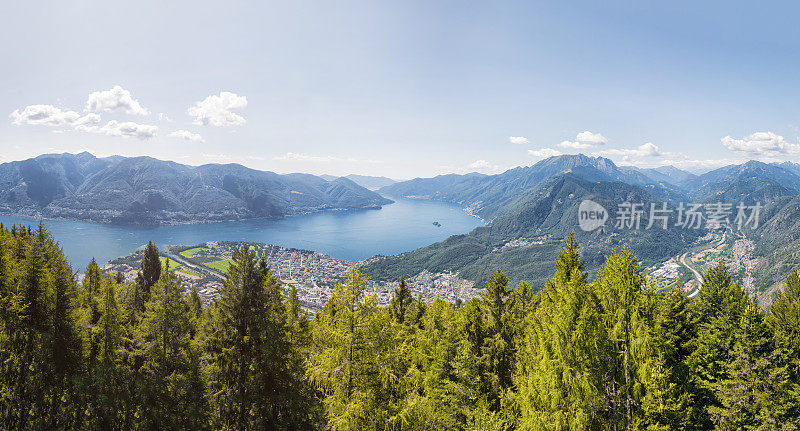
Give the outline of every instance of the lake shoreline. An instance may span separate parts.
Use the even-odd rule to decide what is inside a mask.
[[[316,211],[310,211],[284,215],[284,216],[274,218],[264,217],[251,217],[224,219],[203,219],[180,221],[166,220],[155,223],[128,223],[103,220],[98,220],[90,218],[84,218],[43,216],[40,212],[34,215],[27,213],[0,210],[0,216],[5,216],[26,218],[30,218],[36,220],[56,220],[94,223],[113,226],[139,228],[166,226],[193,225],[226,222],[239,222],[259,220],[270,221],[276,221],[288,218],[304,216],[328,212],[356,211],[371,210],[381,210],[383,206],[395,204],[393,200],[392,202],[380,205],[374,204],[361,207],[349,208],[329,208]]]
[[[34,217],[29,214],[15,215],[0,213],[0,222],[9,227],[14,224],[35,226],[40,220],[61,244],[68,258],[76,269],[83,268],[93,257],[101,264],[128,254],[150,241],[159,246],[182,244],[196,244],[209,241],[242,241],[272,244],[283,247],[314,251],[340,260],[361,261],[376,255],[393,255],[417,249],[444,240],[453,235],[463,234],[483,225],[480,220],[466,213],[460,205],[450,203],[397,197],[395,203],[383,206],[378,212],[365,209],[353,210],[330,210],[272,220],[266,219],[253,219],[229,221],[210,221],[203,223],[152,226],[108,224],[81,220],[41,218]],[[431,221],[440,221],[441,227],[434,226]]]

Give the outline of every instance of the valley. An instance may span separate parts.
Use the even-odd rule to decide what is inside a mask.
[[[661,289],[665,289],[673,284],[682,285],[688,297],[695,297],[698,293],[703,280],[702,274],[721,263],[726,264],[733,278],[741,283],[748,292],[756,292],[755,285],[754,269],[758,267],[760,261],[754,254],[754,242],[740,233],[735,233],[731,230],[727,230],[721,233],[713,232],[701,238],[686,251],[679,255],[675,256],[660,264],[644,269],[644,273]]]

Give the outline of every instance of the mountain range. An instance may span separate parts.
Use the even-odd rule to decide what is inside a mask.
[[[503,208],[502,213],[483,226],[463,235],[455,235],[442,242],[399,255],[375,257],[364,266],[363,270],[368,276],[378,279],[389,279],[412,276],[422,271],[458,273],[462,277],[481,285],[494,270],[502,269],[513,283],[526,279],[533,286],[541,286],[552,273],[555,255],[572,230],[581,244],[583,257],[590,273],[596,272],[612,248],[619,249],[626,245],[648,266],[659,262],[682,251],[706,232],[701,229],[661,229],[635,230],[616,227],[617,203],[627,201],[641,203],[646,207],[663,202],[646,188],[621,182],[593,181],[567,171],[545,180]],[[578,227],[578,213],[580,205],[587,198],[608,209],[610,221],[605,226],[587,233]],[[649,222],[650,216],[645,211],[640,222],[643,229]]]
[[[571,173],[589,181],[620,182],[644,188],[663,201],[673,202],[690,200],[703,203],[723,199],[729,200],[740,198],[768,202],[779,196],[800,193],[800,165],[790,162],[768,164],[757,161],[723,167],[698,176],[671,166],[649,169],[641,169],[629,166],[619,167],[610,159],[579,154],[549,157],[531,166],[514,168],[497,175],[468,174],[462,175],[455,174],[443,175],[432,178],[419,178],[390,185],[378,190],[383,194],[439,200],[461,204],[469,208],[477,215],[489,220],[508,211],[520,197],[525,195],[545,180],[560,174]]]
[[[702,229],[619,229],[614,222],[620,215],[618,204],[626,201],[675,209],[682,203],[712,204],[716,202],[764,206],[759,226],[736,233],[752,241],[760,265],[758,288],[764,290],[800,264],[800,165],[791,162],[769,163],[754,161],[727,166],[698,175],[670,166],[649,169],[616,165],[611,159],[581,155],[554,156],[527,167],[518,167],[493,176],[477,173],[443,175],[397,182],[388,178],[353,175],[342,177],[262,172],[236,164],[191,166],[147,157],[96,157],[88,153],[44,155],[23,161],[0,164],[0,212],[103,222],[144,224],[183,223],[254,218],[276,218],[319,211],[379,207],[392,201],[382,196],[400,196],[456,203],[485,220],[487,225],[429,246],[393,256],[377,256],[364,263],[361,269],[375,279],[394,279],[424,272],[453,272],[480,285],[493,270],[502,268],[512,281],[526,280],[539,287],[552,271],[553,257],[569,232],[576,231],[589,272],[595,273],[611,249],[628,245],[645,266],[659,264],[692,248],[708,231]],[[609,223],[589,233],[578,228],[579,205],[588,198],[608,210]],[[649,225],[649,214],[645,210],[640,223]]]
[[[146,157],[120,157],[97,158],[88,152],[77,154],[49,154],[26,160],[0,164],[0,212],[101,222],[147,224],[197,222],[254,218],[275,218],[327,210],[377,208],[392,201],[345,178],[326,179],[308,174],[279,174],[251,169],[237,164],[211,164],[192,166]]]
[[[681,203],[713,204],[717,202],[752,205],[757,202],[764,206],[760,227],[743,232],[755,242],[755,254],[772,267],[760,282],[762,290],[800,264],[800,166],[792,162],[766,163],[755,161],[727,166],[697,175],[670,166],[648,169],[616,165],[611,159],[578,155],[554,156],[527,167],[518,167],[496,175],[469,174],[463,175],[450,174],[401,182],[379,189],[384,194],[445,201],[460,204],[487,221],[487,225],[429,246],[399,255],[374,258],[364,266],[364,271],[373,278],[411,276],[424,270],[435,272],[451,271],[480,285],[493,270],[503,269],[513,281],[526,280],[540,287],[553,269],[553,257],[570,231],[574,231],[581,244],[589,273],[597,270],[610,250],[627,244],[646,266],[662,262],[685,251],[700,237],[708,232],[704,229],[617,229],[614,222],[618,215],[618,204],[626,201],[640,203],[647,209],[651,203],[674,210]],[[597,230],[585,232],[578,228],[578,208],[583,199],[592,199],[608,210],[611,222]],[[650,220],[646,210],[641,222],[644,227]]]

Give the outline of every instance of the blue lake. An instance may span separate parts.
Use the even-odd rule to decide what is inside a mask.
[[[187,225],[162,226],[150,228],[111,225],[67,220],[44,220],[45,225],[62,247],[74,268],[82,270],[92,257],[102,264],[117,257],[128,255],[150,240],[160,247],[166,245],[192,245],[209,241],[246,241],[273,244],[278,246],[312,250],[340,259],[358,261],[377,254],[396,254],[412,250],[443,240],[452,235],[465,233],[483,224],[478,218],[466,214],[460,206],[441,202],[390,197],[396,202],[377,210],[329,211],[271,221],[254,220]],[[0,222],[7,226],[37,224],[39,220],[25,217],[0,215]],[[437,220],[441,227],[433,225]]]

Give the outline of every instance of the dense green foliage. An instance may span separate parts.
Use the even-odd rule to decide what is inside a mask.
[[[569,235],[544,286],[513,285],[500,270],[488,276],[484,297],[455,305],[440,300],[422,304],[401,279],[390,305],[379,306],[363,275],[354,269],[336,286],[332,299],[311,317],[302,314],[294,289],[282,298],[280,282],[245,246],[235,253],[218,301],[204,309],[196,292],[184,293],[178,278],[161,266],[155,246],[147,250],[138,281],[121,284],[92,261],[80,286],[57,244],[41,225],[37,229],[0,227],[0,423],[3,429],[151,429],[512,430],[681,430],[798,429],[800,416],[800,276],[792,272],[768,311],[761,308],[721,265],[708,271],[698,297],[689,300],[677,285],[665,293],[657,292],[639,272],[639,263],[627,247],[610,253],[592,281],[588,275],[575,237]]]

